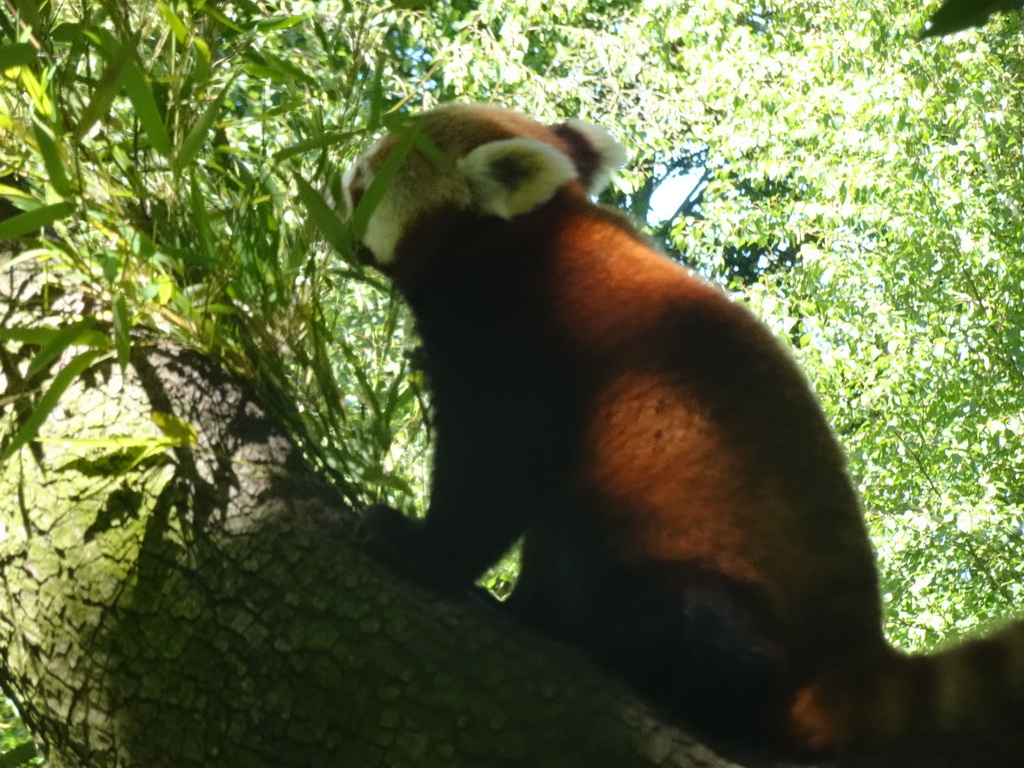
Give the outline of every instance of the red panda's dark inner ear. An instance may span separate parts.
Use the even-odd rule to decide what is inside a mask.
[[[350,216],[357,208],[365,192],[364,187],[358,183],[353,183],[346,188],[347,193],[346,198],[347,209],[346,213]]]
[[[566,143],[569,155],[572,160],[581,181],[590,194],[597,195],[607,186],[612,172],[625,164],[627,158],[625,148],[620,144],[604,129],[583,121],[573,119],[563,123],[551,126],[551,130]]]
[[[341,178],[341,190],[344,209],[343,213],[346,218],[351,218],[359,204],[372,178],[365,167],[366,160],[361,157],[346,169]]]
[[[507,156],[501,156],[492,161],[490,168],[490,174],[496,182],[510,190],[518,188],[528,177],[529,171],[519,159]]]

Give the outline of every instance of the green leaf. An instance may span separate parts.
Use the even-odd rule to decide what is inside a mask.
[[[184,24],[178,15],[165,2],[157,2],[156,7],[161,16],[170,28],[179,43],[185,44],[188,38],[188,33]]]
[[[274,154],[274,160],[279,162],[283,160],[308,151],[325,149],[345,143],[359,133],[352,131],[331,131],[290,145]]]
[[[53,41],[65,43],[77,42],[83,40],[80,24],[68,22],[64,22],[59,24],[51,31],[50,36]]]
[[[27,765],[31,759],[38,755],[38,751],[33,743],[29,742],[21,744],[6,752],[0,755],[0,768],[19,768],[19,766]]]
[[[39,13],[38,4],[33,0],[13,0],[13,4],[19,16],[32,28],[38,28],[43,24]]]
[[[200,85],[205,84],[209,78],[212,59],[212,55],[208,44],[202,39],[196,38],[193,42],[193,46],[196,51],[196,62],[194,72],[194,78],[196,83]]]
[[[261,20],[256,23],[256,29],[263,31],[276,31],[290,28],[306,21],[308,17],[304,14],[298,15],[269,17]]]
[[[245,30],[219,11],[207,4],[201,5],[201,11],[222,25],[237,33],[243,33]]]
[[[225,97],[235,78],[231,78],[214,101],[207,105],[178,148],[173,165],[178,172],[188,166],[202,147],[214,123],[220,115]]]
[[[72,214],[77,208],[72,202],[63,202],[44,206],[22,213],[0,222],[0,240],[16,238],[36,231]]]
[[[215,251],[213,245],[215,241],[206,204],[204,194],[196,180],[192,179],[190,190],[189,201],[195,225],[195,232],[199,239],[204,251],[202,256],[212,262],[212,255]]]
[[[42,327],[0,327],[0,339],[8,340],[41,347],[51,342],[52,339],[64,329],[58,329]],[[109,348],[110,344],[109,336],[99,331],[88,331],[80,336],[77,340],[79,344],[99,349]]]
[[[311,87],[316,87],[315,79],[283,59],[264,54],[263,61],[250,63],[244,66],[244,71],[252,77],[271,80],[284,84],[292,84],[297,80]]]
[[[31,327],[0,327],[0,339],[15,341],[21,343],[41,346],[53,338],[54,334],[58,332],[51,328]]]
[[[120,46],[111,58],[110,63],[101,75],[98,83],[93,91],[91,100],[83,112],[74,133],[75,138],[80,139],[88,133],[94,124],[106,115],[114,99],[121,89],[130,66],[133,62],[134,54],[134,42],[126,42]]]
[[[34,124],[34,132],[39,146],[40,152],[47,170],[51,184],[56,192],[63,197],[69,197],[72,193],[71,187],[59,149],[47,126],[36,120]]]
[[[174,444],[182,447],[195,445],[198,439],[198,433],[194,426],[172,414],[153,410],[151,414],[151,419],[164,435],[172,440]]]
[[[387,63],[385,57],[379,57],[376,62],[373,76],[367,87],[369,98],[369,114],[367,120],[367,130],[374,131],[381,125],[383,111],[385,107],[385,100],[383,86],[384,69]]]
[[[137,63],[133,60],[127,66],[124,85],[129,98],[134,106],[136,116],[147,135],[154,150],[169,159],[173,154],[172,143],[157,104],[156,99],[144,73]]]
[[[55,359],[69,347],[81,339],[83,335],[95,326],[95,320],[89,317],[65,327],[53,331],[52,335],[35,355],[26,372],[26,378],[30,378],[44,369]]]
[[[298,197],[305,207],[313,223],[324,237],[338,252],[347,257],[351,254],[353,247],[352,237],[348,228],[336,211],[329,205],[319,191],[314,188],[300,176],[296,175],[295,180],[297,185]]]
[[[35,408],[16,433],[0,457],[0,463],[5,461],[37,435],[40,428],[70,385],[99,358],[106,353],[98,350],[89,350],[76,356],[55,376],[50,386],[40,398]]]
[[[114,299],[112,308],[113,314],[114,339],[117,352],[118,362],[123,371],[127,366],[131,349],[130,333],[131,325],[130,317],[124,295],[119,292]]]
[[[15,43],[0,46],[0,71],[15,67],[28,65],[36,59],[36,50],[30,43]]]

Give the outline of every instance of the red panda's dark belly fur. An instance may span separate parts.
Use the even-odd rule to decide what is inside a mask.
[[[503,494],[513,494],[529,507],[515,523],[527,529],[521,577],[512,604],[542,628],[589,648],[661,698],[710,727],[788,728],[776,720],[800,687],[849,651],[885,654],[874,558],[842,455],[817,401],[795,363],[762,324],[718,290],[649,248],[618,216],[563,196],[531,215],[470,230],[456,225],[446,230],[459,233],[425,261],[418,248],[415,278],[404,286],[428,354],[441,458],[460,462],[460,475],[488,478],[481,486],[481,508]],[[633,639],[652,618],[667,625],[650,628],[651,637],[681,634],[679,647],[649,649],[650,670],[638,664]],[[488,433],[496,435],[484,452],[454,445]],[[693,659],[667,664],[665,655],[690,653]],[[429,229],[414,242],[445,237]],[[448,536],[474,535],[452,528]]]

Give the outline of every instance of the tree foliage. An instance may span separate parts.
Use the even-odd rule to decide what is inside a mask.
[[[252,0],[224,3],[84,0],[70,5],[18,0],[0,23],[0,199],[13,206],[0,215],[0,237],[25,239],[29,257],[92,299],[88,310],[55,306],[32,327],[4,327],[0,333],[38,344],[37,361],[17,374],[30,383],[47,362],[62,356],[67,374],[47,389],[0,402],[20,411],[24,428],[0,444],[4,459],[22,453],[77,371],[100,357],[128,360],[132,328],[142,325],[210,354],[251,380],[312,461],[353,503],[380,498],[421,509],[429,433],[410,330],[394,297],[351,258],[349,234],[334,210],[340,170],[387,118],[452,99],[497,101],[551,121],[573,115],[610,127],[632,154],[606,200],[647,221],[670,252],[734,291],[794,346],[850,454],[880,555],[892,639],[901,646],[920,647],[1007,615],[1021,604],[1024,376],[1024,178],[1020,138],[1024,133],[1024,44],[1017,15],[1000,16],[986,27],[943,38],[916,40],[931,8],[914,1],[573,0],[386,2]],[[95,318],[112,320],[111,333],[98,333]]]

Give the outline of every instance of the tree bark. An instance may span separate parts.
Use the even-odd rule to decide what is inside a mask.
[[[671,726],[661,723],[623,689],[591,670],[584,660],[481,607],[442,599],[403,581],[363,556],[350,540],[355,515],[313,473],[242,382],[226,375],[207,358],[166,343],[137,339],[125,371],[113,360],[98,361],[65,392],[32,444],[10,458],[0,475],[0,679],[55,766],[220,766],[254,768],[261,766],[581,766],[724,766],[709,751]],[[24,376],[36,348],[6,340],[0,348],[0,448],[39,403],[53,375]],[[0,295],[0,316],[8,329],[25,308],[43,308],[40,284],[8,271]],[[155,422],[169,414],[195,429],[195,437],[170,446]]]
[[[247,387],[203,356],[167,343],[139,337],[123,371],[114,359],[99,360],[73,382],[31,443],[0,468],[0,684],[18,706],[54,768],[172,767],[437,768],[649,768],[655,766],[725,768],[730,764],[675,726],[661,721],[641,702],[571,649],[550,642],[485,607],[438,597],[399,578],[363,555],[351,540],[355,514],[315,475]],[[39,347],[0,333],[0,452],[40,404],[65,361],[59,358],[38,373],[27,368]],[[17,270],[4,270],[0,251],[0,328],[46,324],[41,317],[90,313],[82,298]],[[903,753],[842,760],[832,766],[997,766],[963,744],[933,744]],[[782,766],[790,763],[746,756],[746,766]]]

